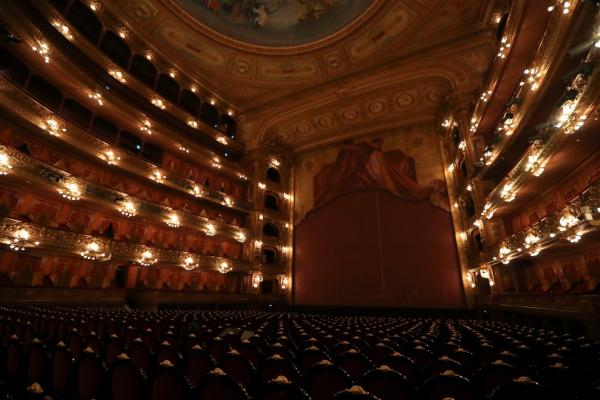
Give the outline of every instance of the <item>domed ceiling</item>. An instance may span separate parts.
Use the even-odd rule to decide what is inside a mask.
[[[176,0],[177,4],[188,14],[196,20],[217,32],[242,42],[273,47],[302,45],[323,39],[345,27],[358,21],[358,17],[372,4],[373,0]]]
[[[497,38],[493,15],[509,4],[508,0],[102,0],[106,9],[174,67],[195,79],[201,86],[201,95],[214,96],[219,104],[234,109],[241,128],[239,137],[250,149],[269,141],[281,142],[297,152],[348,138],[405,126],[435,123],[448,95],[471,92],[482,87],[482,80],[496,52]]]

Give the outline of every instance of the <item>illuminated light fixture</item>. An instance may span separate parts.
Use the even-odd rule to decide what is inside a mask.
[[[563,11],[562,9],[563,14],[568,14],[570,11],[571,5],[570,1],[565,1],[563,4]]]
[[[514,115],[512,112],[508,112],[504,117],[504,119],[502,125],[498,127],[499,132],[500,131],[504,130],[506,135],[510,136],[512,133],[512,129],[514,126]]]
[[[524,244],[525,248],[529,248],[540,241],[540,238],[536,235],[532,233],[530,233],[525,237],[524,241],[525,243]]]
[[[196,185],[192,187],[192,194],[196,197],[202,197],[203,193],[203,189]]]
[[[499,252],[498,254],[500,259],[503,264],[508,264],[510,261],[509,254],[510,256],[511,251],[509,248],[504,245],[502,245],[499,250]]]
[[[480,98],[484,103],[488,101],[490,97],[491,93],[492,95],[492,90],[489,90],[485,92],[480,96]]]
[[[535,257],[541,252],[541,249],[540,248],[537,248],[533,249],[533,250],[529,252],[530,256]]]
[[[59,137],[61,134],[61,132],[66,132],[66,129],[61,127],[59,123],[56,119],[52,118],[48,118],[45,122],[45,124],[42,124],[42,128],[47,132],[53,136]]]
[[[183,260],[183,264],[182,266],[185,270],[190,271],[198,267],[198,263],[195,261],[193,257],[189,256]]]
[[[103,106],[103,100],[102,95],[98,92],[94,92],[92,93],[88,94],[89,98],[94,99],[97,103],[98,105]]]
[[[151,179],[158,183],[163,183],[164,179],[166,178],[165,175],[163,175],[161,171],[157,170],[155,170],[150,176]]]
[[[70,40],[74,39],[70,31],[70,28],[59,20],[54,20],[52,23],[55,28],[60,31],[63,36],[69,40]]]
[[[166,105],[162,99],[157,97],[153,97],[151,100],[151,103],[162,110],[164,110],[166,109]]]
[[[491,209],[491,205],[490,203],[486,203],[485,205],[482,213],[485,218],[487,219],[491,219],[493,216],[495,212],[495,210]]]
[[[216,139],[216,141],[224,145],[228,145],[228,139],[226,137],[222,136],[218,136]]]
[[[86,245],[86,250],[85,250],[80,253],[83,258],[89,260],[96,260],[100,258],[105,258],[106,254],[105,253],[101,251],[101,249],[100,245],[96,242],[91,242]]]
[[[466,232],[463,231],[459,233],[459,239],[464,242],[466,242],[468,237]]]
[[[240,232],[236,232],[235,237],[235,238],[238,242],[243,243],[246,241],[246,236],[243,232],[239,231]]]
[[[234,203],[232,199],[230,197],[226,196],[225,198],[224,196],[223,203],[228,207],[232,207]]]
[[[237,174],[240,179],[244,180],[248,180],[248,177],[245,175],[241,173],[239,173]]]
[[[261,248],[263,243],[261,242],[263,241],[257,240],[255,242],[255,246],[258,250],[259,249]]]
[[[458,202],[454,202],[453,206],[455,207],[453,208],[459,208],[459,206]]]
[[[153,58],[153,52],[151,50],[147,50],[145,53],[145,56],[147,60],[152,60]]]
[[[451,174],[453,173],[455,169],[455,165],[454,164],[450,164],[447,168],[449,173]]]
[[[287,193],[283,193],[283,196],[284,200],[289,201],[293,198],[292,197],[291,195]]]
[[[218,267],[218,271],[223,274],[225,274],[231,271],[232,269],[227,262],[228,261],[223,260],[219,263]]]
[[[145,120],[144,122],[143,120],[141,127],[140,125],[140,130],[145,133],[152,136],[151,123],[149,120]]]
[[[286,229],[289,229],[290,225],[287,221],[284,225]]]
[[[525,168],[526,172],[531,172],[535,176],[539,176],[543,173],[547,160],[540,160],[541,152],[539,149],[532,154],[528,156],[527,162]]]
[[[88,4],[89,8],[94,12],[98,11],[100,8],[100,4],[94,1],[90,1]]]
[[[468,272],[465,274],[465,278],[467,282],[468,282],[472,289],[476,287],[475,281],[473,277],[473,272]]]
[[[110,75],[121,83],[126,83],[126,79],[124,73],[117,69],[111,68],[113,69],[109,69],[108,72]]]
[[[442,127],[446,128],[450,127],[452,123],[450,118],[447,118],[443,120],[441,124]]]
[[[210,104],[214,106],[216,104],[216,100],[213,98],[210,99]]]
[[[175,69],[171,69],[169,72],[169,75],[171,78],[175,78],[177,74],[177,71]]]
[[[555,126],[558,128],[562,127],[570,118],[572,114],[574,111],[576,104],[573,100],[567,100],[561,105],[560,114],[558,118],[557,122]]]
[[[480,219],[478,219],[474,221],[473,225],[480,229],[482,228],[483,224],[482,220]]]
[[[233,116],[234,113],[233,110],[228,110],[227,113],[229,116]]]
[[[463,151],[466,149],[466,142],[465,140],[461,140],[458,146],[459,149]]]
[[[214,168],[221,169],[222,167],[221,163],[220,165],[220,160],[217,156],[213,157],[213,161],[212,165]]]
[[[7,175],[12,169],[12,165],[10,164],[10,160],[8,155],[4,152],[0,152],[0,175]]]
[[[277,158],[273,158],[269,161],[274,165],[278,167],[279,165],[280,167],[280,162]]]
[[[262,281],[263,283],[263,277],[261,273],[257,273],[253,275],[252,280],[252,285],[254,289],[257,289],[259,286]]]
[[[553,232],[549,234],[550,239],[551,238],[555,238],[556,237],[556,233]]]
[[[261,221],[264,219],[263,214],[259,214],[258,219]]]
[[[118,163],[117,162],[121,160],[121,157],[116,154],[113,150],[106,150],[100,157],[104,160],[110,165],[114,165]]]
[[[10,244],[9,248],[14,251],[23,251],[30,247],[38,246],[41,243],[38,241],[30,241],[31,236],[28,230],[23,228],[15,232],[15,235]]]
[[[49,63],[50,62],[49,51],[49,45],[45,42],[40,42],[38,46],[32,46],[33,51],[38,53],[43,59],[45,63]]]
[[[574,130],[576,131],[581,129],[585,123],[585,121],[587,118],[587,116],[585,115],[581,115],[575,125]]]
[[[288,246],[282,246],[281,249],[282,254],[288,254],[290,251],[290,247]]]
[[[498,57],[503,59],[506,58],[506,57],[511,46],[511,45],[508,41],[507,37],[503,37],[501,40],[501,44],[499,50],[497,54]]]
[[[188,119],[187,124],[189,126],[193,128],[198,128],[198,122],[196,120],[192,119]]]
[[[191,92],[196,93],[198,89],[196,85],[194,84],[193,83],[190,87]]]
[[[573,215],[569,213],[567,213],[561,217],[559,221],[560,226],[558,230],[563,231],[563,232],[579,223],[579,219]]]
[[[263,190],[266,189],[266,184],[262,182],[259,182],[258,184],[258,188]]]
[[[215,236],[216,234],[216,229],[214,225],[210,223],[208,225],[207,223],[204,233],[208,236]]]
[[[466,186],[466,190],[470,192],[474,189],[473,188],[471,184],[469,184]]]
[[[73,182],[69,182],[64,189],[59,189],[59,192],[63,198],[68,199],[66,200],[76,201],[80,199],[82,194],[82,191],[80,187],[77,183]]]
[[[129,218],[134,216],[137,214],[137,210],[135,204],[131,201],[127,200],[123,202],[119,208],[119,212],[123,215]]]
[[[141,256],[137,261],[140,265],[145,266],[149,266],[157,262],[158,260],[151,251],[147,250],[145,250],[141,255]]]
[[[576,233],[576,234],[568,236],[567,239],[568,241],[572,243],[576,243],[580,241],[582,236],[581,235],[580,233]]]
[[[168,226],[175,228],[179,227],[180,225],[180,220],[178,215],[174,213],[168,217],[168,218],[166,222]]]
[[[286,290],[288,288],[290,280],[289,277],[285,276],[281,278],[281,286],[280,286],[282,290]]]
[[[183,146],[179,145],[178,148],[178,150],[184,152],[184,153],[189,154],[190,152],[191,151],[187,148]]]
[[[524,80],[520,82],[520,86],[529,85],[532,91],[536,91],[539,87],[539,81],[543,75],[541,71],[536,68],[529,68],[524,71]]]
[[[514,189],[514,184],[511,182],[507,182],[503,187],[500,193],[500,197],[505,201],[508,202],[512,202],[516,197],[516,192]]]
[[[600,40],[596,41],[594,45],[596,48],[600,48]]]

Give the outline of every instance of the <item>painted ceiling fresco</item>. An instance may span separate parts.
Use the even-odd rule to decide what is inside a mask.
[[[367,9],[373,0],[177,0],[178,4],[190,15],[203,24],[220,33],[243,42],[266,46],[291,46],[309,43],[326,37],[339,30],[351,22]]]

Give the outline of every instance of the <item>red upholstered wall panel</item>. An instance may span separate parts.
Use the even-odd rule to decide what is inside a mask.
[[[450,215],[426,201],[415,202],[400,199],[385,191],[377,190],[367,190],[341,196],[324,206],[312,211],[296,229],[295,235],[294,296],[295,303],[299,305],[375,306],[441,308],[456,308],[465,306],[459,267]]]

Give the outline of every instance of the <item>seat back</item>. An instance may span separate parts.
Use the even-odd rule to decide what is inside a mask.
[[[144,388],[146,381],[144,374],[138,366],[130,360],[126,354],[122,353],[113,362],[109,370],[108,375],[110,390],[110,398],[113,400],[140,400],[145,398]]]
[[[247,400],[248,396],[243,387],[231,377],[229,376],[222,370],[217,368],[206,375],[198,385],[196,392],[200,399],[238,400]]]

